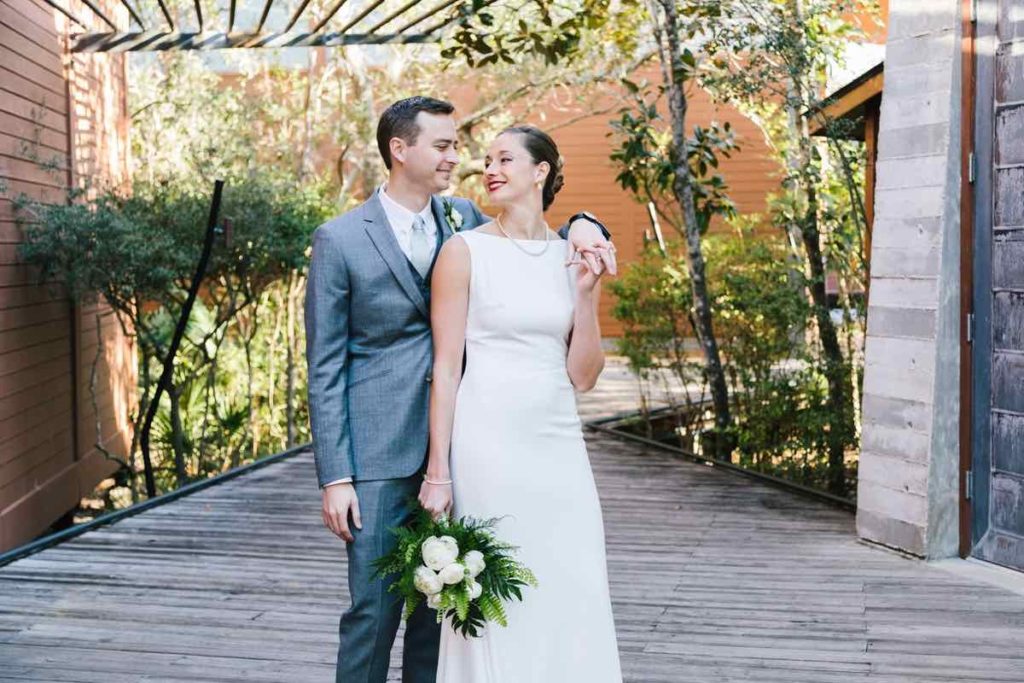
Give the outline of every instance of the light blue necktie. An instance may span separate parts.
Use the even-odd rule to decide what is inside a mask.
[[[410,250],[410,261],[422,278],[426,279],[433,257],[434,245],[427,234],[425,221],[422,215],[416,214],[412,227]]]

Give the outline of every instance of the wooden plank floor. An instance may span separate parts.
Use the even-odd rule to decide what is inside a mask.
[[[1024,681],[1024,597],[859,543],[849,514],[742,477],[603,436],[587,436],[604,509],[613,600],[626,681],[657,683],[743,681],[822,683],[856,681]],[[114,524],[0,569],[0,681],[333,681],[337,618],[347,602],[343,545],[321,527],[311,454],[305,453]],[[399,662],[400,640],[392,662]]]

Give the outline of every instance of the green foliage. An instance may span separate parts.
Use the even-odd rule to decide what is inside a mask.
[[[754,233],[748,227],[733,235],[711,236],[705,239],[711,300],[716,314],[716,329],[734,404],[736,442],[741,465],[827,489],[828,464],[825,458],[828,425],[832,422],[823,368],[813,348],[804,341],[810,315],[801,280],[794,278],[788,250],[780,239],[764,232]],[[619,348],[634,372],[645,378],[662,369],[672,372],[684,385],[704,382],[700,364],[685,344],[696,335],[687,312],[693,304],[687,269],[676,245],[670,244],[669,256],[664,256],[652,245],[609,286],[617,298],[612,314],[624,324]],[[699,423],[703,418],[699,411],[687,417]]]
[[[461,60],[471,67],[482,67],[500,62],[516,64],[525,56],[539,56],[549,65],[572,60],[578,53],[585,36],[605,27],[609,22],[609,3],[596,0],[584,0],[580,3],[560,0],[529,0],[514,6],[498,5],[488,0],[469,0],[461,9],[462,17],[443,47],[441,56],[450,61]]]
[[[396,536],[395,548],[375,561],[376,575],[389,582],[388,590],[401,596],[405,600],[404,619],[408,618],[425,597],[415,586],[415,571],[422,566],[421,549],[425,541],[432,537],[452,537],[459,548],[459,562],[469,551],[478,551],[484,556],[485,568],[474,579],[483,589],[477,599],[471,599],[467,582],[448,585],[439,593],[439,603],[436,607],[438,623],[450,617],[452,627],[464,636],[476,637],[488,622],[507,627],[507,618],[503,603],[513,599],[523,601],[523,588],[539,585],[533,573],[515,559],[516,547],[498,540],[493,531],[500,518],[482,520],[469,517],[453,520],[446,518],[436,520],[416,502],[417,511],[408,525],[391,530]]]
[[[612,133],[618,143],[610,157],[620,168],[615,180],[641,203],[653,202],[660,216],[684,235],[682,212],[673,194],[677,168],[672,159],[672,132],[658,109],[664,87],[655,96],[645,82],[638,84],[624,78],[622,84],[634,97],[634,106],[620,109],[619,118],[611,122]],[[701,235],[706,232],[715,216],[728,218],[735,214],[735,208],[728,196],[728,186],[721,173],[711,173],[719,168],[720,157],[728,158],[739,150],[731,124],[727,121],[721,124],[713,121],[708,127],[694,126],[692,135],[686,142],[686,153],[698,229]]]
[[[169,490],[192,479],[205,477],[291,443],[305,431],[304,378],[299,353],[301,318],[295,315],[312,230],[335,211],[323,183],[309,182],[300,187],[268,174],[229,179],[221,208],[222,229],[177,357],[170,394],[163,398],[154,426],[155,467],[159,490]],[[138,341],[140,390],[132,416],[136,439],[197,262],[209,212],[210,193],[193,180],[167,179],[153,183],[137,182],[131,196],[109,191],[65,204],[43,204],[20,198],[16,203],[26,239],[19,251],[23,261],[37,268],[41,282],[65,289],[75,300],[101,296],[114,309],[125,333]],[[260,326],[258,316],[262,310],[277,325]],[[287,319],[291,332],[282,329]],[[134,462],[135,442],[129,459]]]

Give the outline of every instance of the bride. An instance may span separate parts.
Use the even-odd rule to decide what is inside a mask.
[[[465,638],[449,627],[442,629],[437,683],[621,683],[622,679],[609,593],[601,510],[576,408],[574,392],[592,389],[604,365],[597,314],[601,272],[592,271],[584,260],[566,261],[569,245],[548,228],[543,217],[563,182],[560,159],[554,141],[538,128],[519,126],[506,129],[493,141],[486,159],[485,180],[491,204],[501,210],[495,221],[447,240],[437,258],[431,286],[434,359],[429,414],[430,441],[427,471],[418,499],[430,513],[501,519],[496,530],[498,537],[519,547],[518,558],[535,573],[540,587],[524,590],[524,601],[508,603],[508,627],[489,625],[479,638]]]

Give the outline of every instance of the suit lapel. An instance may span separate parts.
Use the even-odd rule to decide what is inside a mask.
[[[364,205],[366,209],[364,217],[366,232],[403,290],[425,317],[430,317],[426,302],[420,289],[412,276],[408,262],[395,237],[393,230],[388,222],[378,196],[375,191]]]
[[[436,224],[441,232],[441,242],[445,241],[453,234],[444,215],[443,199],[435,195],[431,195],[431,202]]]

